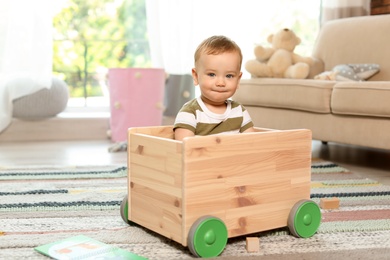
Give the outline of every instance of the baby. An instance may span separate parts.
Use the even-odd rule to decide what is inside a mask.
[[[175,140],[183,140],[183,138],[198,135],[208,135],[226,133],[235,133],[254,132],[253,123],[247,110],[237,102],[230,100],[238,88],[242,74],[241,70],[242,58],[241,50],[237,44],[224,36],[213,36],[203,41],[197,48],[194,56],[195,60],[195,68],[192,69],[192,74],[194,85],[199,85],[201,93],[200,96],[186,103],[181,109],[177,115],[174,125]]]

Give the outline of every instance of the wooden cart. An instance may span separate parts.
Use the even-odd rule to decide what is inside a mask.
[[[292,234],[298,237],[311,237],[318,229],[321,219],[321,213],[317,204],[310,200],[311,162],[311,131],[304,129],[287,131],[256,128],[256,132],[243,134],[201,136],[186,138],[182,141],[174,141],[172,126],[130,128],[128,132],[128,195],[124,199],[121,206],[121,216],[125,222],[138,224],[188,247],[192,254],[201,257],[218,256],[224,249],[229,238],[288,226]]]

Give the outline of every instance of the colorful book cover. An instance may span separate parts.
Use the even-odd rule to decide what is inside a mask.
[[[109,245],[99,241],[83,235],[79,235],[62,240],[40,246],[33,248],[38,252],[58,260],[67,259],[67,260],[80,259],[122,259],[139,260],[143,260],[148,259],[143,257],[111,245]]]

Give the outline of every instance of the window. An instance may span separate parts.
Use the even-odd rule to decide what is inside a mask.
[[[65,81],[69,87],[70,95],[73,100],[72,104],[78,104],[77,100],[82,100],[81,104],[87,104],[86,99],[90,97],[108,97],[108,91],[106,78],[108,67],[151,67],[151,61],[147,37],[146,23],[145,0],[132,1],[128,0],[66,0],[62,9],[54,18],[54,40],[53,73]],[[88,104],[93,105],[92,98]],[[107,99],[102,102],[107,104]],[[100,105],[103,100],[99,99]]]
[[[152,59],[148,40],[146,3],[148,0],[64,0],[64,6],[54,19],[54,74],[66,81],[69,86],[72,99],[70,105],[79,104],[74,100],[81,100],[81,106],[93,106],[94,97],[106,97],[102,102],[100,98],[96,105],[108,105],[108,92],[106,76],[109,67],[152,67]],[[169,11],[169,18],[174,19],[176,27],[187,29],[200,37],[216,33],[232,35],[242,49],[244,56],[244,61],[254,58],[253,50],[255,43],[269,46],[266,40],[268,35],[282,28],[290,28],[301,38],[302,42],[295,50],[298,54],[310,56],[319,29],[320,11],[321,0],[281,0],[269,1],[247,0],[243,2],[232,0],[200,0],[192,2],[169,0],[151,0],[149,8],[167,7],[169,5],[180,8],[184,3],[192,5],[193,10],[203,10],[190,15],[194,15],[196,24],[181,24],[179,19]],[[229,18],[227,23],[216,18],[220,14],[224,19]],[[250,76],[243,68],[244,79]],[[192,58],[193,53],[186,51],[185,55]],[[195,40],[190,44],[198,45]],[[169,62],[177,62],[174,58]],[[157,15],[162,10],[156,10]],[[201,5],[208,5],[206,9]],[[181,13],[181,17],[186,14]],[[213,18],[208,19],[213,14]]]

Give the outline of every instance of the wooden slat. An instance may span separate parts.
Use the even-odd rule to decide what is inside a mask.
[[[291,205],[295,201],[286,201],[282,202],[278,201],[280,202],[271,203],[261,206],[253,206],[249,211],[244,211],[238,208],[232,210],[228,212],[225,219],[225,223],[228,227],[229,237],[233,237],[258,232],[274,229],[286,226],[289,213],[290,213]]]
[[[182,237],[181,230],[181,222],[182,222],[180,213],[174,210],[170,210],[165,204],[160,201],[156,199],[152,199],[149,197],[142,194],[133,194],[132,202],[131,206],[136,209],[132,214],[132,220],[137,223],[151,230],[169,238],[181,244]]]
[[[215,210],[219,211],[224,209],[227,213],[232,209],[236,209],[238,208],[244,212],[244,214],[250,215],[252,212],[252,206],[266,205],[266,204],[285,200],[288,198],[282,193],[289,193],[288,199],[297,199],[307,197],[306,192],[308,191],[300,190],[302,191],[297,190],[293,193],[287,185],[282,185],[277,187],[273,186],[274,192],[266,191],[262,194],[257,193],[250,193],[246,195],[242,194],[243,195],[237,194],[237,190],[235,189],[228,190],[224,188],[225,192],[219,192],[209,193],[203,196],[198,196],[194,198],[190,201],[188,201],[192,207],[196,208],[196,211],[200,214],[204,214],[211,213],[209,212]],[[215,189],[216,191],[219,187],[217,185]],[[252,190],[256,190],[255,186]],[[248,187],[250,189],[253,187]]]
[[[390,12],[390,5],[386,6],[384,6],[372,8],[371,11],[371,15],[389,14]]]
[[[174,139],[173,126],[156,126],[152,127],[146,127],[130,128],[128,132],[136,134],[134,133],[144,134],[150,136],[165,138],[170,139]]]
[[[182,230],[182,143],[172,139],[173,136],[172,127],[144,127],[129,129],[128,162],[129,196],[129,219],[156,232],[180,243],[183,241]]]
[[[371,12],[370,10],[371,15],[389,14],[390,12],[390,0],[372,0],[370,4],[371,6]]]
[[[390,5],[390,0],[371,0],[371,4],[370,2],[371,7],[375,7],[387,5]]]
[[[229,219],[230,226],[228,224],[229,236],[241,235],[248,231],[253,232],[266,230],[251,222],[255,220],[262,222],[270,221],[269,225],[264,225],[270,229],[286,225],[289,211],[296,202],[304,198],[309,199],[310,193],[311,132],[307,130],[291,130],[287,131],[269,131],[239,135],[211,136],[183,140],[184,150],[185,194],[183,198],[186,226],[185,232],[188,232],[192,222],[199,214],[220,215],[224,221]],[[243,218],[247,224],[242,224]],[[230,219],[236,215],[237,219]]]

